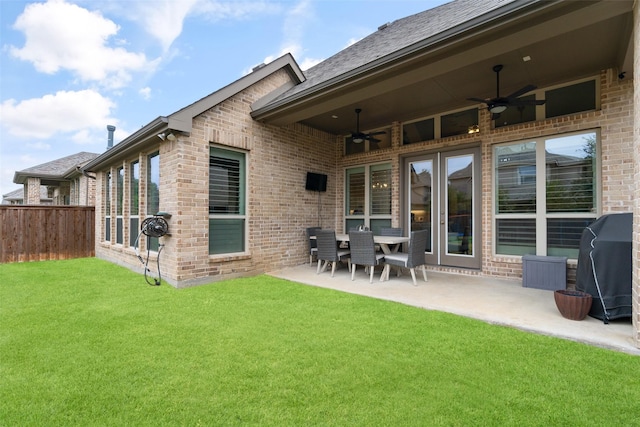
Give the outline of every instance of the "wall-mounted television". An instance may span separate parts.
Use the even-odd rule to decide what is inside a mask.
[[[327,174],[322,174],[310,172],[307,172],[306,182],[305,186],[306,190],[322,192],[326,192],[327,178]]]

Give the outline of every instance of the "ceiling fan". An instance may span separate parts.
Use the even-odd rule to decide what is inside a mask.
[[[375,135],[385,134],[385,131],[379,131],[375,132],[367,133],[360,132],[359,123],[359,116],[362,109],[356,107],[355,112],[357,116],[356,127],[356,131],[351,133],[351,137],[353,142],[357,144],[364,142],[366,140],[373,142],[380,142],[379,139],[374,138]]]
[[[499,115],[509,107],[513,106],[518,107],[523,107],[529,105],[542,105],[547,101],[543,100],[527,100],[518,98],[522,95],[536,89],[536,86],[530,85],[525,86],[506,97],[501,97],[499,90],[500,89],[499,78],[500,71],[503,69],[503,65],[499,64],[493,67],[493,70],[496,74],[496,97],[488,99],[472,98],[467,98],[467,100],[483,103],[487,105],[487,109],[492,113],[492,119],[496,119]]]

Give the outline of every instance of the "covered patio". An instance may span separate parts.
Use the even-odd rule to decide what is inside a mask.
[[[370,285],[368,276],[361,271],[352,282],[346,266],[337,270],[333,279],[328,273],[316,274],[315,265],[306,264],[269,273],[273,276],[305,284],[396,302],[426,309],[447,312],[484,321],[490,323],[570,340],[640,356],[640,349],[635,347],[633,340],[633,327],[630,319],[614,320],[607,324],[600,320],[588,316],[583,321],[573,321],[562,317],[555,305],[553,291],[523,287],[520,281],[450,273],[428,270],[428,282],[418,280],[418,286],[414,286],[408,273],[396,278],[393,274],[389,281],[381,282],[376,280]]]

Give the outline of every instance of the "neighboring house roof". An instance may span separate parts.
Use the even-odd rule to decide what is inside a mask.
[[[259,101],[264,103],[299,83],[304,81],[305,77],[291,54],[286,54],[268,64],[255,67],[251,73],[220,89],[185,107],[167,116],[160,116],[128,137],[85,165],[83,169],[87,171],[93,171],[105,162],[111,162],[127,156],[135,152],[139,152],[141,147],[151,142],[156,143],[159,133],[174,131],[190,133],[192,124],[193,118],[199,115],[236,94],[242,91],[280,69],[284,69],[291,77],[291,82],[276,90],[266,99]]]
[[[2,197],[2,204],[11,204],[12,201],[16,201],[23,202],[24,200],[24,188],[20,188],[5,194]],[[46,186],[40,185],[40,201],[53,201],[48,195],[48,191]]]
[[[57,185],[63,181],[68,181],[71,175],[78,173],[78,168],[81,167],[91,160],[96,158],[100,154],[87,152],[80,152],[75,154],[71,155],[48,162],[19,171],[15,171],[13,182],[17,184],[25,184],[29,178],[34,177],[40,178],[42,185]]]

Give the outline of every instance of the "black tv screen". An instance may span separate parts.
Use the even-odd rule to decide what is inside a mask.
[[[327,174],[321,174],[310,172],[308,172],[306,182],[306,187],[305,185],[306,190],[324,192],[326,191],[327,179]]]

